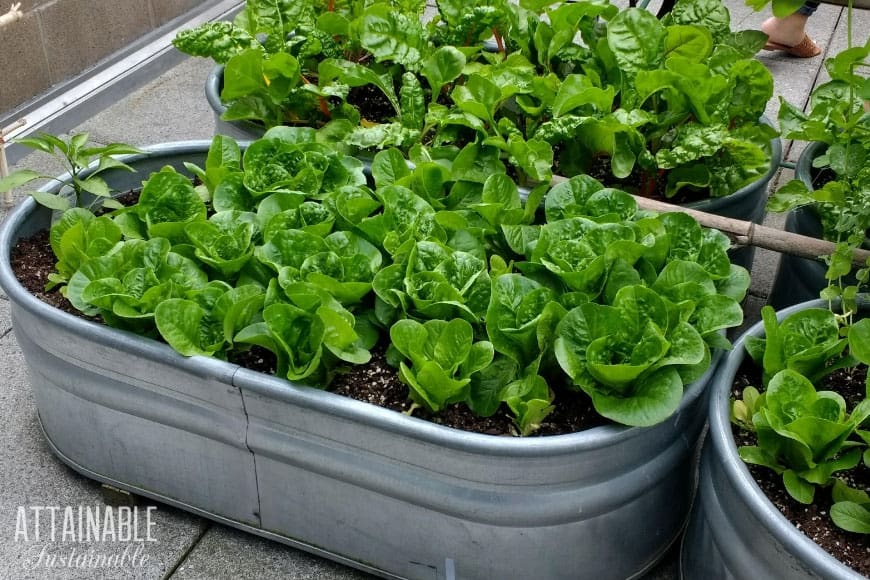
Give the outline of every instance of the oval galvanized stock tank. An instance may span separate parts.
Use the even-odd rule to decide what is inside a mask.
[[[11,300],[15,333],[28,365],[40,419],[50,445],[59,457],[84,475],[384,577],[418,579],[621,579],[637,577],[654,565],[683,530],[695,488],[695,450],[704,421],[705,387],[717,368],[718,356],[702,379],[688,387],[679,410],[667,421],[652,428],[598,427],[575,434],[534,438],[498,437],[462,432],[212,359],[181,356],[164,344],[63,313],[30,295],[13,276],[8,255],[17,240],[48,226],[50,213],[29,199],[10,215],[0,230],[0,283]],[[183,160],[203,164],[208,142],[155,145],[148,154],[127,160],[141,173],[108,172],[103,174],[116,191],[137,187],[150,172],[169,163],[183,171]]]

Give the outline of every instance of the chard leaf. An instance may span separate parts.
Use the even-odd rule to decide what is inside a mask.
[[[656,68],[661,64],[664,53],[665,41],[667,33],[665,28],[653,14],[644,9],[633,8],[620,11],[607,25],[607,43],[620,68],[632,74],[645,70]]]
[[[457,79],[461,74],[466,64],[466,56],[456,48],[448,45],[440,47],[424,60],[420,72],[428,81],[431,91],[431,102],[435,103],[440,95],[443,87]]]
[[[713,48],[713,40],[711,32],[703,26],[690,24],[676,24],[666,27],[665,49],[667,58],[671,56],[679,56],[695,62],[701,62],[709,57]]]
[[[407,70],[414,71],[419,68],[424,48],[422,24],[419,18],[415,15],[410,15],[394,9],[389,5],[385,3],[372,5],[363,14],[360,25],[361,29],[359,39],[363,47],[374,55],[378,62],[391,61],[405,66]]]
[[[498,173],[505,173],[504,164],[500,161],[498,150],[493,147],[483,146],[472,143],[464,147],[455,158],[452,170],[454,179],[483,184],[492,175]]]
[[[392,148],[381,151],[376,154],[372,163],[372,175],[378,188],[393,184],[410,175],[411,173],[405,158],[398,149]]]
[[[713,40],[717,43],[730,34],[730,15],[727,8],[718,0],[682,0],[674,5],[674,7],[669,16],[674,24],[691,25],[701,26],[711,31],[713,35]]]
[[[172,41],[173,45],[180,51],[193,56],[212,58],[217,64],[225,64],[232,57],[248,49],[263,50],[259,43],[253,35],[229,22],[220,21],[204,23],[195,28],[180,31]]]
[[[615,88],[611,86],[604,88],[594,86],[586,75],[573,74],[568,76],[562,81],[552,106],[554,117],[560,117],[580,107],[590,106],[595,110],[589,112],[609,113],[612,109],[615,92]]]
[[[310,3],[293,0],[248,0],[246,4],[247,16],[256,27],[256,32],[266,34],[266,48],[273,52],[283,45],[285,39],[302,25],[309,24],[313,21],[313,15]]]
[[[358,87],[372,84],[382,91],[392,105],[398,115],[402,111],[391,80],[388,76],[381,76],[369,68],[347,60],[331,59],[325,59],[318,64],[319,82],[322,87],[335,80],[352,87]]]
[[[496,126],[495,115],[496,110],[502,98],[502,93],[499,87],[489,79],[477,74],[472,74],[464,84],[456,86],[451,95],[453,100],[459,109],[486,121],[492,129]]]
[[[721,125],[704,126],[700,125],[683,125],[678,129],[676,137],[670,147],[660,149],[656,154],[656,160],[660,167],[667,169],[677,167],[688,162],[714,155],[723,145],[729,134],[726,127]]]
[[[735,122],[755,122],[764,112],[767,103],[773,95],[773,78],[768,68],[758,61],[753,59],[746,59],[734,63],[729,71],[733,88],[729,104],[729,117]]]
[[[422,87],[416,75],[410,72],[405,72],[402,77],[402,83],[399,96],[401,111],[401,115],[400,119],[402,126],[411,131],[421,131],[424,125],[426,112],[426,105]]]

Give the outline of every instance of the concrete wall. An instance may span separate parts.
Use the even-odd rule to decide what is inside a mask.
[[[0,29],[0,116],[44,91],[51,86],[75,76],[109,55],[177,16],[201,4],[204,0],[14,0],[22,3],[23,18]],[[0,13],[6,13],[12,0],[0,0]]]

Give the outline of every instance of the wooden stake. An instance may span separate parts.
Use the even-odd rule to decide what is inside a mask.
[[[834,243],[819,239],[772,228],[745,221],[725,217],[639,196],[633,196],[640,209],[661,212],[682,212],[691,216],[704,226],[719,230],[730,238],[734,245],[753,246],[809,259],[820,260],[825,256],[833,253],[836,247]],[[853,265],[865,267],[870,256],[870,251],[856,248],[853,252]],[[568,179],[555,175],[551,183],[556,184]]]
[[[0,15],[0,27],[7,25],[19,20],[23,17],[23,12],[20,10],[21,4],[19,1],[18,3],[12,4],[10,9],[7,13]]]
[[[0,178],[8,177],[9,173],[8,164],[5,152],[5,136],[26,124],[26,119],[22,118],[6,128],[0,129]],[[12,191],[8,191],[3,194],[2,206],[9,209],[13,204]]]

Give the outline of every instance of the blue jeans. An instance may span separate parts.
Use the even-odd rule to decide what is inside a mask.
[[[807,16],[811,16],[815,12],[819,5],[819,3],[811,0],[806,0],[804,4],[798,9],[797,13]]]

